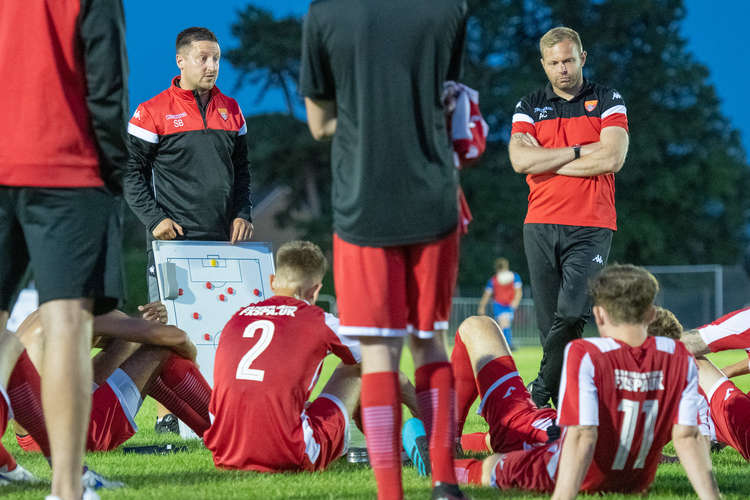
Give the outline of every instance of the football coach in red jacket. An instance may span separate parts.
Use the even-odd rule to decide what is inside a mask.
[[[52,451],[52,498],[80,499],[82,495],[81,471],[91,401],[92,369],[89,353],[92,331],[92,315],[113,310],[121,294],[120,247],[118,209],[115,195],[119,189],[118,172],[126,163],[125,126],[127,118],[127,58],[125,49],[124,18],[121,0],[35,0],[27,2],[0,1],[0,95],[4,96],[3,112],[0,116],[0,136],[4,141],[0,153],[0,327],[5,327],[13,296],[29,263],[39,292],[41,318],[45,337],[43,363],[42,399]]]

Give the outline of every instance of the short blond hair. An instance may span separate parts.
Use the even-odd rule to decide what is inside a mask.
[[[498,258],[494,261],[494,265],[495,271],[502,271],[509,270],[509,262],[507,258],[501,257],[499,258]]]
[[[300,288],[305,288],[321,282],[327,270],[327,260],[319,246],[309,241],[296,240],[285,243],[278,249],[276,257],[276,268],[275,281],[280,286],[293,289]]]
[[[649,336],[663,336],[679,340],[683,331],[683,327],[679,321],[671,311],[662,307],[656,306],[654,320],[649,324],[647,332]]]
[[[594,306],[604,307],[614,324],[632,324],[645,323],[659,289],[658,282],[654,276],[644,268],[628,264],[617,264],[606,267],[590,281],[590,291]]]
[[[551,29],[542,36],[539,43],[540,54],[544,57],[544,49],[553,47],[555,45],[565,40],[569,40],[576,44],[581,54],[583,51],[583,47],[580,36],[576,31],[568,27],[560,26]]]

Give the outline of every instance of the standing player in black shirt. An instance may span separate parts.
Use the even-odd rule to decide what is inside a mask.
[[[369,454],[381,499],[401,498],[400,421],[398,371],[403,339],[409,332],[418,400],[429,438],[434,498],[464,498],[457,487],[453,467],[454,400],[452,374],[439,331],[447,329],[451,299],[457,271],[457,182],[441,99],[443,82],[459,78],[465,30],[466,5],[464,0],[383,0],[376,2],[353,2],[346,0],[313,1],[304,23],[301,91],[306,97],[308,121],[313,136],[319,140],[333,139],[332,149],[334,232],[334,276],[341,321],[341,333],[360,337],[362,345],[362,413]]]

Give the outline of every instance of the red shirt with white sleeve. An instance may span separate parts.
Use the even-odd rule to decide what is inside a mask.
[[[323,360],[331,352],[348,364],[360,362],[359,342],[338,335],[338,319],[318,307],[292,297],[275,296],[241,309],[228,322],[221,333],[215,358],[214,385],[209,410],[213,420],[212,426],[204,433],[204,442],[213,455],[217,467],[262,471],[297,470],[305,459],[310,430],[305,414],[305,405],[318,379]]]
[[[563,371],[563,382],[560,389],[560,410],[558,414],[558,426],[597,426],[599,435],[592,462],[581,488],[585,491],[612,491],[633,492],[646,490],[653,481],[663,446],[671,440],[672,427],[676,424],[696,426],[700,401],[696,363],[682,343],[663,337],[650,337],[640,346],[634,347],[610,338],[593,338],[574,341],[568,346]]]
[[[559,399],[558,426],[597,426],[598,437],[592,461],[581,487],[581,491],[598,492],[638,492],[646,490],[653,481],[663,446],[671,440],[672,427],[676,424],[696,426],[700,401],[696,363],[683,344],[665,337],[650,337],[641,345],[635,348],[611,338],[588,338],[571,341],[566,348]],[[525,452],[521,451],[506,454],[492,472],[491,484],[500,488],[517,488],[550,492],[554,489],[561,449],[560,441]]]

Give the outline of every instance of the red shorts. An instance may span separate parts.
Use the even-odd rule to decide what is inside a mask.
[[[452,297],[458,270],[458,249],[459,231],[456,230],[440,240],[419,244],[385,247],[368,247],[355,245],[344,241],[334,234],[334,278],[341,324],[341,333],[354,336],[369,336],[400,337],[410,332],[421,338],[432,338],[434,332],[448,329]]]
[[[491,473],[490,486],[502,489],[509,489],[516,488],[528,491],[553,492],[555,487],[554,477],[557,471],[557,461],[559,457],[559,447],[562,442],[558,441],[551,445],[536,447],[530,450],[519,450],[503,454]]]
[[[311,456],[307,455],[308,460],[303,465],[304,470],[323,470],[332,462],[348,451],[349,420],[342,402],[327,394],[320,394],[305,411],[312,433],[311,437],[306,437],[306,450],[319,447],[319,454],[314,463],[309,460]]]
[[[713,390],[710,399],[711,416],[714,420],[717,440],[735,448],[746,460],[750,460],[750,397],[739,389],[730,380],[725,380]]]
[[[4,434],[7,424],[11,416],[9,405],[6,393],[2,387],[0,387],[0,438]]]
[[[105,383],[92,394],[92,408],[87,440],[87,451],[109,451],[116,448],[134,435],[135,430],[127,416],[117,396],[109,384]]]
[[[524,449],[546,443],[548,438],[546,428],[556,420],[556,411],[552,409],[539,409],[533,402],[519,374],[511,356],[503,356],[486,364],[477,376],[481,399],[478,411],[489,424],[491,445],[495,452],[505,452]]]
[[[87,451],[109,451],[114,449],[134,435],[135,430],[131,424],[116,395],[108,383],[104,383],[92,395],[92,406],[86,446]],[[21,436],[16,435],[17,441],[20,447],[27,452],[41,452],[39,446],[31,435]]]

